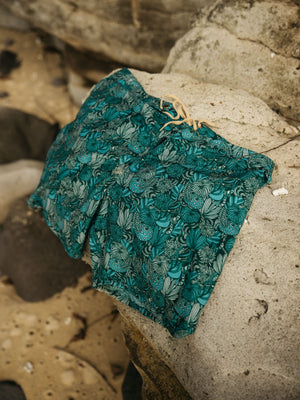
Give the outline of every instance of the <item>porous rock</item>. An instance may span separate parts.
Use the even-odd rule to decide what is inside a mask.
[[[89,289],[91,277],[87,274],[79,279],[78,284],[74,287],[68,287],[62,292],[42,302],[27,302],[23,300],[16,294],[14,286],[4,277],[0,281],[0,309],[2,322],[0,326],[0,350],[1,354],[0,371],[0,398],[4,400],[1,391],[1,381],[15,381],[21,386],[27,400],[43,399],[68,400],[72,399],[77,400],[87,399],[92,400],[120,400],[123,374],[128,362],[127,350],[123,342],[120,327],[120,319],[111,300],[107,295]],[[116,377],[111,366],[118,367],[121,374]]]
[[[143,376],[145,400],[155,398],[160,391],[163,376],[170,376],[170,386],[176,387],[174,376],[192,399],[225,400],[239,399],[250,400],[257,398],[280,400],[295,400],[299,398],[300,388],[297,372],[299,364],[297,310],[296,306],[299,289],[299,259],[297,243],[300,239],[299,218],[295,212],[299,196],[299,134],[276,114],[261,100],[241,90],[233,90],[219,85],[202,83],[180,74],[161,74],[153,75],[137,71],[132,71],[149,94],[160,97],[168,92],[178,96],[187,107],[194,119],[205,118],[214,122],[218,126],[215,130],[232,143],[266,154],[276,162],[272,183],[256,194],[245,223],[239,234],[214,290],[202,313],[195,334],[182,339],[173,339],[164,328],[125,305],[117,303],[123,319],[124,332],[133,361]],[[288,195],[274,197],[271,191],[283,186],[288,190]]]
[[[274,0],[260,1],[242,1],[231,0],[219,2],[210,12],[198,19],[194,27],[179,40],[171,51],[163,72],[176,72],[185,73],[201,81],[225,85],[231,88],[241,88],[262,99],[272,108],[291,118],[297,124],[300,119],[299,87],[300,81],[300,32],[299,5],[291,1],[278,1]]]
[[[192,15],[215,2],[217,0],[157,0],[149,2],[148,0],[96,1],[75,0],[71,1],[59,0],[48,1],[40,0],[15,0],[9,1],[1,0],[0,4],[4,5],[18,16],[26,19],[36,26],[58,37],[78,49],[99,53],[110,59],[124,64],[151,71],[156,71],[162,69],[168,54],[169,50],[178,38],[182,36],[190,27]]]

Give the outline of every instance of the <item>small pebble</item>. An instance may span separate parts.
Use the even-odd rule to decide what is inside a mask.
[[[32,372],[34,368],[33,369],[33,364],[29,361],[27,362],[26,362],[23,368],[24,368],[24,369],[27,373],[31,373]]]
[[[67,317],[64,322],[66,324],[64,325],[69,325],[71,323],[72,319],[71,317]]]
[[[288,190],[283,187],[272,191],[272,194],[275,196],[283,195],[287,195],[288,194]]]

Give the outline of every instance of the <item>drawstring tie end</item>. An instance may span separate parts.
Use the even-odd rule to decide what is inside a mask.
[[[211,122],[203,119],[199,120],[194,120],[190,115],[187,109],[184,105],[179,99],[179,98],[173,95],[167,95],[162,97],[160,103],[160,110],[164,110],[164,106],[163,103],[164,101],[172,103],[173,107],[178,115],[174,116],[170,113],[166,111],[163,111],[166,115],[168,115],[172,120],[166,123],[160,130],[161,131],[170,124],[181,125],[179,124],[185,123],[190,126],[192,126],[195,131],[200,128],[201,128],[203,124],[213,127],[217,127]],[[178,118],[182,118],[181,120]]]

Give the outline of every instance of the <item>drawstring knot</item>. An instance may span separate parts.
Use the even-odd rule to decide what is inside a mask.
[[[187,109],[181,101],[176,96],[172,95],[167,95],[162,97],[160,103],[160,110],[164,110],[163,102],[166,101],[172,103],[173,107],[178,115],[174,116],[170,113],[166,111],[162,111],[172,119],[172,120],[166,123],[160,130],[163,130],[167,125],[172,124],[179,125],[183,123],[187,123],[190,127],[191,125],[195,131],[199,128],[201,128],[203,124],[214,127],[217,126],[212,123],[204,119],[198,120],[194,120],[190,115]],[[180,121],[179,118],[183,118]]]

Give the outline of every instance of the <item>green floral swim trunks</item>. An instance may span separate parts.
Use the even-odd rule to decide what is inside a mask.
[[[175,337],[183,337],[192,333],[195,329],[201,312],[210,296],[241,227],[257,190],[270,182],[274,163],[268,157],[229,143],[205,125],[195,128],[184,122],[177,125],[170,122],[170,116],[177,116],[172,103],[167,103],[168,114],[160,108],[160,99],[148,95],[132,73],[127,69],[121,69],[98,83],[82,106],[75,120],[63,128],[49,151],[40,184],[27,202],[30,206],[41,210],[49,227],[60,239],[69,255],[74,258],[82,258],[85,247],[89,246],[92,266],[93,280],[92,286],[102,290],[162,325]]]

